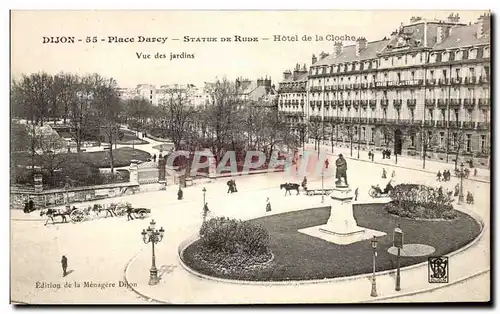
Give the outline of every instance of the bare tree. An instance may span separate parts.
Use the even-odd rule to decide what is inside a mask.
[[[188,137],[188,127],[194,118],[195,109],[191,101],[191,97],[193,92],[190,87],[185,88],[179,87],[174,87],[166,90],[165,93],[165,98],[162,105],[168,125],[168,129],[167,129],[169,137],[172,141],[176,150],[180,149],[181,142],[186,140]]]

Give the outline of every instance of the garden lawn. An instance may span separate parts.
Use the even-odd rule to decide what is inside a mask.
[[[307,280],[349,276],[368,273],[372,272],[372,252],[370,240],[361,241],[348,245],[338,245],[298,232],[299,229],[325,224],[328,220],[330,215],[330,208],[322,208],[298,211],[264,217],[252,220],[265,228],[270,233],[270,246],[275,258],[269,267],[242,274],[224,276],[216,273],[195,260],[194,255],[198,251],[199,240],[192,244],[184,252],[183,259],[187,265],[200,272],[212,276],[243,280],[260,281]],[[388,234],[378,238],[377,272],[395,268],[396,262],[396,257],[386,251],[392,246],[392,232],[399,222],[405,234],[404,239],[406,244],[424,244],[432,246],[436,249],[432,256],[441,256],[459,249],[472,241],[480,232],[480,225],[471,217],[459,211],[457,219],[449,221],[430,221],[403,219],[389,214],[385,211],[382,204],[372,204],[368,205],[354,205],[354,215],[359,226],[382,231]],[[421,257],[401,257],[401,267],[419,263],[427,261],[428,256]]]
[[[153,149],[160,150],[160,149],[164,151],[162,152],[167,152],[171,150],[174,146],[174,144],[172,143],[165,143],[163,144],[157,145],[153,147]]]
[[[117,140],[116,144],[121,144],[125,145],[129,144],[130,145],[134,144],[135,145],[148,144],[148,142],[136,136],[134,132],[123,130],[120,131],[124,134],[122,139],[121,140]]]
[[[113,149],[114,166],[117,167],[129,166],[132,160],[148,161],[152,157],[149,153],[141,150],[135,149],[128,147],[121,147],[123,148]],[[82,153],[82,161],[96,166],[100,168],[110,168],[110,157],[109,150],[104,151],[92,152],[88,152]]]

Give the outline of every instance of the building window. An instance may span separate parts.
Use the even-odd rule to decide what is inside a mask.
[[[466,151],[470,153],[471,151],[471,134],[466,134]]]
[[[362,127],[361,140],[364,141],[365,141],[366,135],[366,128],[364,127]]]
[[[473,110],[472,109],[468,109],[467,112],[467,121],[472,122],[472,121]]]
[[[428,131],[428,146],[430,146],[432,141],[432,131]]]
[[[375,128],[372,127],[371,130],[371,142],[373,143],[374,142]]]
[[[410,136],[411,145],[409,146],[414,147],[415,147],[415,136],[413,135]]]
[[[458,134],[455,132],[453,133],[452,134],[452,142],[454,150],[456,148],[458,143],[457,142],[458,138]]]
[[[469,70],[469,77],[471,78],[475,76],[474,74],[475,70],[473,67],[470,67]]]
[[[440,132],[439,144],[440,148],[443,148],[444,146],[444,132]]]

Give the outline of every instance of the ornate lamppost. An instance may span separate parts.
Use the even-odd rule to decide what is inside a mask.
[[[323,169],[321,173],[322,185],[322,194],[321,203],[324,203],[324,193],[325,195],[324,186],[324,171]]]
[[[162,226],[159,230],[155,229],[156,223],[153,219],[147,229],[143,229],[142,233],[143,240],[145,244],[152,243],[152,263],[150,273],[149,285],[156,285],[159,281],[158,275],[158,271],[156,267],[155,258],[155,244],[156,244],[162,241],[164,234],[164,230]]]
[[[462,203],[464,199],[463,191],[463,187],[464,169],[464,164],[465,163],[461,162],[460,167],[460,192],[458,200],[458,204],[460,204]]]
[[[371,295],[372,297],[376,297],[378,296],[376,288],[376,275],[375,277],[376,271],[376,259],[377,253],[376,248],[377,250],[377,244],[378,242],[375,235],[372,239],[371,242],[371,246],[373,250],[373,271],[372,280]]]
[[[202,190],[203,194],[203,206],[204,206],[206,202],[205,201],[206,193],[206,189],[204,186]]]
[[[401,290],[401,286],[400,265],[401,249],[403,248],[403,238],[404,234],[398,223],[398,227],[394,229],[393,238],[393,244],[397,249],[397,260],[396,281],[395,291],[399,291]]]

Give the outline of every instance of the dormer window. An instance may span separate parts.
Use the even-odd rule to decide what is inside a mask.
[[[455,60],[462,60],[462,51],[458,50],[456,50],[455,53]]]
[[[486,58],[490,58],[490,51],[489,47],[485,47],[483,51],[483,57]]]
[[[469,59],[476,59],[477,57],[477,49],[473,48],[469,50]]]
[[[447,62],[449,59],[449,53],[447,52],[443,52],[442,55],[442,60],[443,62]]]

